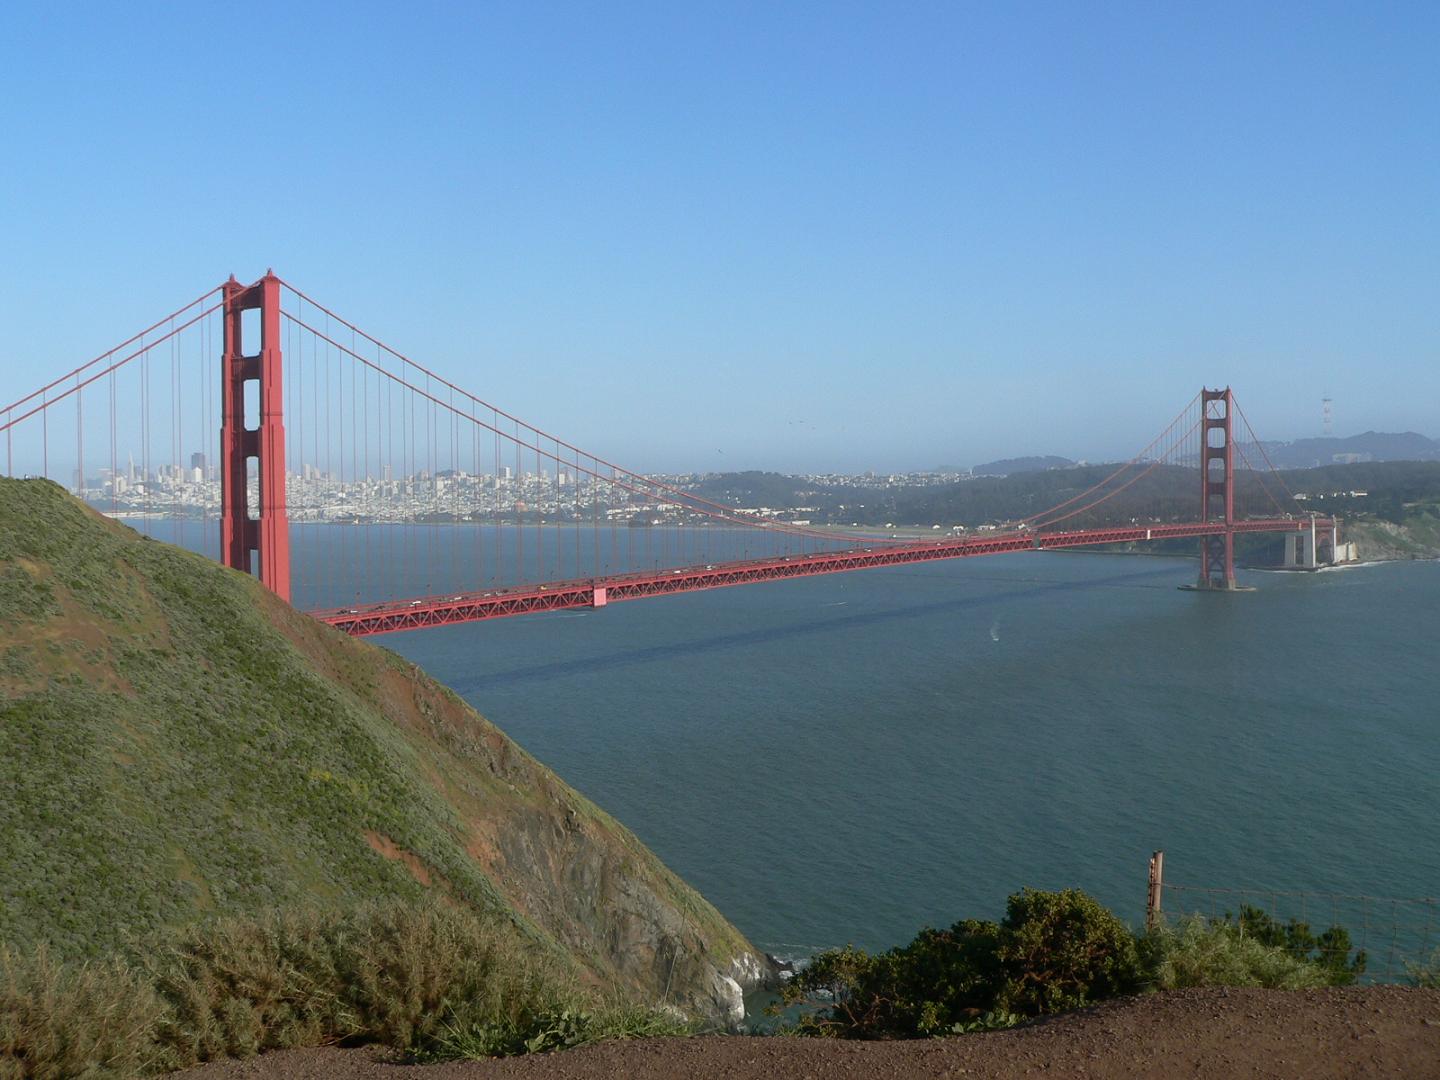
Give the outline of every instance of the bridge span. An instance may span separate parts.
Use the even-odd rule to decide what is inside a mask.
[[[1288,490],[1229,388],[1200,390],[1144,449],[1083,490],[1056,481],[1058,503],[1018,520],[936,539],[856,535],[736,507],[732,498],[703,496],[695,484],[628,469],[510,414],[391,347],[270,272],[248,286],[232,278],[116,346],[0,409],[5,471],[72,479],[75,494],[116,516],[211,515],[221,560],[290,601],[293,585],[326,607],[311,614],[350,635],[377,634],[738,585],[946,559],[1191,538],[1201,549],[1197,589],[1235,592],[1234,546],[1236,535],[1288,533],[1287,555],[1313,567],[1323,543],[1339,548],[1339,522],[1308,515]],[[308,547],[325,552],[315,566],[292,568],[291,534],[334,526]]]
[[[359,636],[443,626],[545,611],[605,607],[609,603],[740,585],[925,562],[1038,550],[1050,550],[1200,537],[1224,537],[1226,533],[1306,533],[1316,529],[1332,531],[1339,527],[1335,519],[1252,519],[1234,523],[1162,525],[1052,532],[1024,531],[957,540],[919,541],[902,545],[795,556],[599,577],[590,580],[555,582],[524,588],[492,590],[470,595],[437,596],[362,607],[311,611],[316,618],[353,636]]]

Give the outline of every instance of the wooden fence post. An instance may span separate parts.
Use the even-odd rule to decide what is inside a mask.
[[[1146,924],[1147,930],[1152,929],[1161,919],[1164,850],[1156,850],[1152,855],[1149,864]]]

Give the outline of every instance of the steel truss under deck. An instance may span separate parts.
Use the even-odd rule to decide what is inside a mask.
[[[321,621],[354,636],[428,628],[545,611],[606,606],[614,602],[753,583],[924,562],[1025,551],[1216,536],[1232,533],[1309,531],[1312,520],[1283,518],[1232,522],[1188,523],[1070,531],[1017,531],[989,536],[895,544],[856,550],[619,575],[465,594],[311,612]],[[1334,522],[1317,519],[1314,525],[1328,529]]]

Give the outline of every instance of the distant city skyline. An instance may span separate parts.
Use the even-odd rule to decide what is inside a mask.
[[[992,462],[1033,457],[1056,456],[1077,464],[1109,464],[1128,460],[1133,454],[1111,457],[1078,453],[1022,451],[1017,453],[984,455],[971,461],[920,462],[889,468],[788,468],[773,462],[745,465],[720,462],[706,466],[636,469],[641,473],[658,477],[759,471],[801,476],[855,477],[872,475],[909,477],[942,473],[965,473]],[[155,453],[150,460],[149,475],[169,477],[176,468],[197,480],[218,482],[217,453],[197,450],[181,455],[189,464],[170,462],[163,453]],[[303,480],[334,479],[350,483],[358,478],[345,467],[324,468],[312,462],[290,458],[286,475]],[[75,489],[78,480],[75,457],[62,447],[52,447],[48,460],[48,476]],[[35,433],[33,429],[12,449],[15,475],[41,475],[40,452],[29,444]],[[145,476],[144,453],[122,443],[117,453],[118,473],[132,484]],[[407,476],[396,477],[393,464],[385,463],[361,472],[365,480],[381,483],[446,474],[446,469],[427,470],[419,467]],[[1263,441],[1270,447],[1319,440],[1343,443],[1373,432],[1350,432],[1326,435],[1319,431],[1292,439]],[[1348,453],[1338,450],[1325,461],[1283,463],[1280,468],[1303,468],[1313,464],[1339,464],[1376,460],[1371,453],[1363,451]],[[109,465],[92,457],[85,467],[87,484],[110,476]],[[518,475],[513,467],[503,465],[470,475],[495,475],[507,481]],[[1437,460],[1440,447],[1431,446],[1420,460]],[[1417,434],[1437,444],[1440,438],[1422,432],[1383,434]],[[548,477],[556,472],[553,466],[539,470]],[[1396,460],[1393,455],[1378,460]]]
[[[172,10],[107,3],[60,7],[23,1],[8,7],[0,47],[0,109],[11,152],[0,180],[0,221],[9,257],[0,272],[0,407],[111,345],[230,273],[251,280],[270,267],[455,382],[588,449],[642,471],[907,471],[1036,453],[1109,461],[1130,456],[1202,385],[1233,385],[1261,436],[1285,441],[1323,434],[1322,399],[1331,398],[1336,432],[1440,430],[1440,64],[1440,7],[1424,3],[1151,9],[1102,4],[1016,8],[942,5],[730,8],[489,6],[476,10],[353,4],[339,22],[323,9],[259,4],[239,26],[228,9]]]
[[[138,463],[133,450],[125,449],[117,454],[117,469],[92,461],[81,478],[73,460],[58,452],[51,456],[49,475],[95,502],[122,495],[129,506],[144,500],[143,485],[155,480],[151,493],[159,489],[178,505],[219,507],[219,477],[215,459],[199,449],[188,454],[189,466],[155,457],[147,469],[143,456]],[[292,456],[285,475],[300,497],[297,506],[304,508],[308,483],[393,489],[456,478],[497,489],[530,482],[553,483],[557,489],[588,489],[593,483],[589,477],[552,463],[531,471],[491,462],[483,469],[459,467],[418,468],[397,475],[392,462],[359,468],[342,462],[326,469],[302,457]],[[1273,462],[1283,469],[1307,468],[1312,465],[1361,463],[1376,460],[1440,460],[1440,439],[1424,439],[1430,445],[1416,448],[1387,446],[1379,458],[1362,432],[1351,436],[1321,435],[1269,444]],[[878,480],[905,485],[949,482],[969,474],[994,475],[983,471],[988,464],[1045,456],[1019,454],[1016,459],[998,458],[961,464],[947,463],[893,470],[789,470],[764,466],[757,470],[712,469],[648,470],[651,477],[684,484],[708,474],[757,471],[779,473],[830,482]],[[1313,460],[1301,460],[1294,451],[1285,454],[1280,447],[1299,449],[1313,444],[1331,447]],[[1118,463],[1111,459],[1058,456],[1054,466]],[[1360,449],[1339,449],[1351,443],[1364,444]],[[1241,461],[1240,468],[1249,468],[1249,461]],[[1407,449],[1420,451],[1416,453],[1395,453]]]

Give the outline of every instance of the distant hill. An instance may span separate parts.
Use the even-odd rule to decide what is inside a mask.
[[[999,460],[976,466],[970,470],[975,477],[985,476],[1002,477],[1016,474],[1074,467],[1077,463],[1066,458],[1050,455],[1031,456]]]
[[[1266,452],[1277,468],[1310,468],[1329,465],[1362,462],[1414,461],[1440,461],[1440,441],[1413,432],[1387,433],[1371,431],[1344,438],[1310,438],[1287,443],[1265,443]]]
[[[741,935],[630,833],[412,664],[382,649],[347,638],[285,605],[250,578],[104,519],[49,482],[0,479],[0,943],[28,949],[44,942],[60,957],[100,956],[131,936],[216,913],[252,913],[301,904],[350,906],[365,900],[439,894],[458,905],[505,913],[543,949],[566,955],[588,979],[708,1013],[734,1008],[739,989],[725,977],[759,973],[761,960]]]
[[[746,471],[707,474],[689,489],[704,498],[730,505],[752,508],[757,507],[784,508],[797,505],[798,493],[806,489],[807,481],[803,478],[773,472]]]
[[[903,488],[871,494],[865,506],[847,506],[844,515],[832,515],[830,519],[876,526],[890,522],[915,525],[961,524],[972,528],[983,523],[1021,520],[1077,498],[1115,471],[1114,463],[1021,473],[1005,477],[980,477],[952,484]],[[1241,470],[1236,474],[1236,501],[1241,507],[1302,513],[1309,509],[1346,515],[1371,514],[1401,521],[1405,504],[1440,497],[1440,462],[1404,462],[1344,464],[1304,470],[1283,470],[1279,485],[1267,474]],[[1197,471],[1166,465],[1131,478],[1094,511],[1068,510],[1063,521],[1066,528],[1082,528],[1135,518],[1146,520],[1190,520],[1198,506]],[[1283,488],[1293,492],[1328,496],[1296,504],[1283,497]],[[1364,495],[1336,499],[1331,492],[1365,491]],[[1277,508],[1271,497],[1282,498]]]

